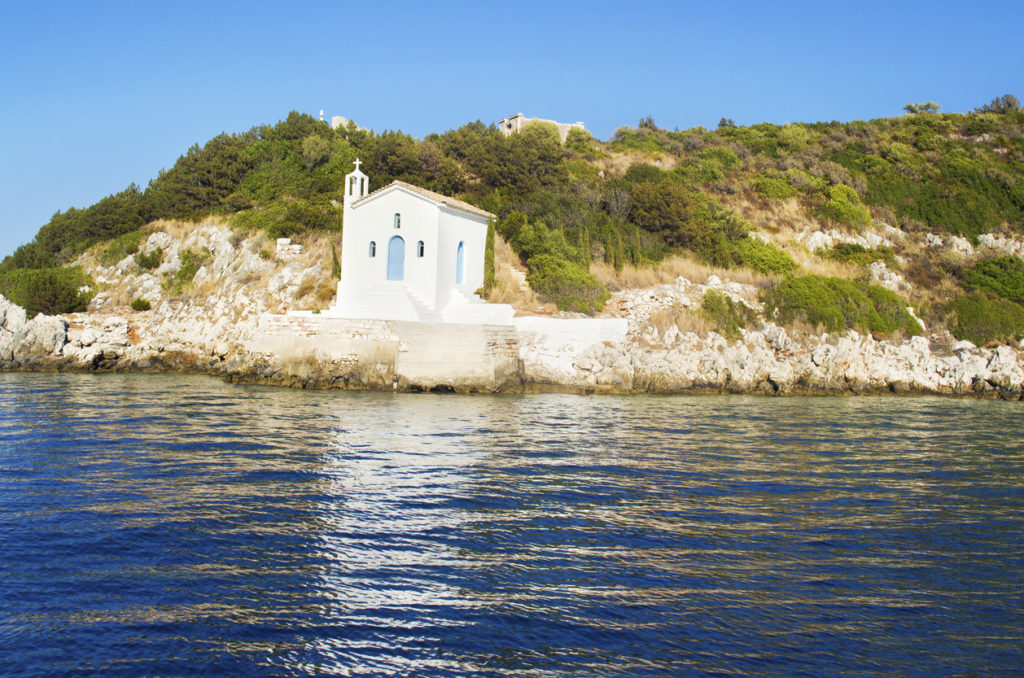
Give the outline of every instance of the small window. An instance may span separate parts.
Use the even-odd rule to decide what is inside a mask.
[[[369,257],[373,258],[374,256],[375,258],[376,250],[376,245],[375,241],[370,241],[369,246]]]
[[[422,257],[424,256],[425,248],[424,243],[421,239],[418,243],[417,252],[418,257]]]
[[[400,213],[395,213],[394,216],[394,229],[400,229],[401,227],[401,217]]]

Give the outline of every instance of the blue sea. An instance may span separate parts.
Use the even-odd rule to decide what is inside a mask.
[[[474,396],[315,391],[233,386],[207,376],[0,374],[0,674],[7,676],[339,676],[1020,675],[1024,670],[1024,403],[933,398],[529,395]]]

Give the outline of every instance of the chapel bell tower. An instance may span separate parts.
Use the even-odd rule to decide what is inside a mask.
[[[345,176],[344,202],[343,202],[346,212],[353,202],[365,196],[369,193],[369,177],[359,170],[361,162],[358,158],[354,163],[355,167],[355,171]]]

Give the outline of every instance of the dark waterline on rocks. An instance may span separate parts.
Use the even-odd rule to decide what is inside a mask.
[[[1024,663],[1024,430],[1019,403],[935,398],[586,397],[565,395],[477,396],[306,391],[232,386],[207,376],[4,374],[0,384],[0,675],[572,675],[674,674],[855,675],[1016,674]]]

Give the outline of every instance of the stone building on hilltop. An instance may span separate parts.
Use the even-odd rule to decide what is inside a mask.
[[[499,129],[506,136],[519,131],[528,124],[535,122],[546,123],[554,125],[557,129],[559,133],[561,143],[565,143],[570,130],[575,127],[585,131],[584,123],[579,121],[572,123],[561,123],[551,120],[536,118],[527,118],[520,112],[501,120],[498,124]]]

